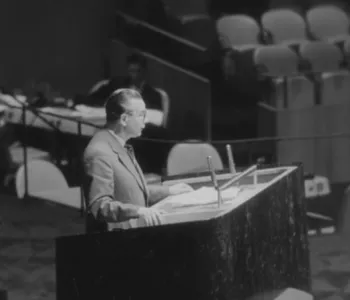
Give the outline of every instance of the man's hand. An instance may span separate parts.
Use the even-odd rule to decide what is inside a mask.
[[[173,185],[169,187],[169,191],[170,195],[175,195],[189,192],[193,191],[193,188],[189,185],[185,183],[179,183],[174,185]]]
[[[164,214],[164,211],[155,208],[149,207],[150,208],[144,207],[140,207],[137,212],[139,218],[141,218],[145,220],[147,226],[154,226],[162,224],[162,216],[160,215]]]

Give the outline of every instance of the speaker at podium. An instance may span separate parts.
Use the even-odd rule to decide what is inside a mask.
[[[74,299],[133,299],[149,298],[156,299],[199,299],[203,300],[220,299],[226,300],[245,299],[278,290],[282,291],[291,287],[306,293],[310,292],[310,269],[307,228],[307,218],[304,197],[303,169],[300,165],[272,166],[253,166],[242,172],[216,172],[214,181],[210,172],[193,175],[174,176],[163,182],[164,186],[179,181],[189,183],[197,192],[200,188],[210,192],[210,196],[199,193],[191,196],[191,200],[182,199],[178,202],[170,197],[156,204],[167,210],[163,217],[163,224],[158,226],[147,226],[140,220],[135,220],[133,226],[125,226],[122,230],[73,236],[59,237],[56,241],[56,260],[57,300]],[[227,193],[228,189],[237,191],[233,194]]]

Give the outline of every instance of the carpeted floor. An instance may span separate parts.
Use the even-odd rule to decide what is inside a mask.
[[[0,215],[3,223],[0,229],[0,289],[6,289],[9,293],[9,300],[55,300],[55,265],[54,238],[61,235],[69,235],[83,232],[83,220],[80,216],[79,212],[38,201],[23,202],[11,196],[0,195]],[[322,237],[310,237],[310,255],[311,259],[313,292],[317,299],[330,299],[335,300],[350,299],[350,238],[341,235]],[[350,218],[350,212],[346,211],[347,217]]]

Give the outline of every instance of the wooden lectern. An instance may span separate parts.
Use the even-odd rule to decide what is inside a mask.
[[[238,184],[240,191],[235,198],[225,202],[219,208],[216,203],[172,209],[167,206],[168,213],[164,215],[164,225],[146,228],[141,221],[129,229],[95,234],[91,234],[58,238],[56,242],[57,300],[85,300],[89,299],[104,300],[138,300],[142,299],[165,300],[185,299],[198,300],[223,300],[246,299],[258,295],[269,294],[291,287],[308,292],[310,288],[310,272],[306,214],[304,196],[304,185],[302,166],[261,167],[254,173],[240,178]],[[170,184],[178,180],[187,182],[196,188],[203,186],[211,186],[210,176],[206,174],[199,176],[176,178],[163,183]],[[239,174],[226,173],[216,175],[220,184]]]

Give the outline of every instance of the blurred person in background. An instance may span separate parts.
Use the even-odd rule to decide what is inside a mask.
[[[88,96],[87,104],[93,106],[103,106],[106,98],[115,90],[121,88],[132,88],[140,92],[148,108],[153,109],[162,110],[162,103],[161,96],[158,91],[147,82],[147,64],[146,60],[142,55],[136,54],[132,54],[127,57],[127,74],[123,77],[113,77],[99,82],[93,87]]]

